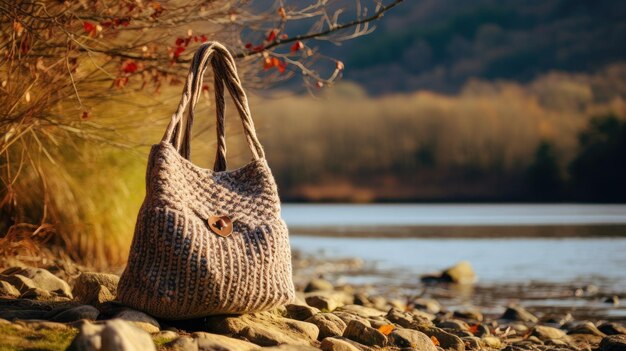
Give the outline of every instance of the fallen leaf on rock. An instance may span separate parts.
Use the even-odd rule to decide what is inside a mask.
[[[479,324],[475,324],[475,325],[470,326],[469,330],[472,334],[476,334],[478,331]]]
[[[386,336],[387,336],[393,331],[395,327],[392,325],[383,325],[378,328],[378,329],[380,332]]]
[[[440,346],[440,343],[438,339],[433,335],[432,337],[431,335],[431,339],[434,345],[436,346]]]

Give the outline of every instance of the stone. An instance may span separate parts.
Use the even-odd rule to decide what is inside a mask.
[[[387,306],[387,299],[382,296],[373,296],[369,298],[373,307],[379,310],[385,311],[388,309]]]
[[[407,309],[407,305],[406,305],[405,301],[398,299],[391,299],[387,301],[387,305],[392,308],[395,308],[403,311]]]
[[[237,339],[222,335],[203,332],[196,332],[191,335],[197,342],[199,350],[241,351],[251,351],[260,349],[259,346],[247,341]]]
[[[29,329],[38,330],[55,330],[59,331],[66,330],[70,328],[68,325],[61,323],[42,320],[16,320],[15,323],[23,326]]]
[[[160,331],[160,326],[157,320],[145,313],[132,309],[126,308],[116,314],[114,318],[120,319],[129,322],[136,327],[145,331],[149,333],[156,333]]]
[[[11,284],[5,281],[0,281],[0,296],[3,297],[8,297],[12,298],[19,297],[21,293],[18,289]]]
[[[441,275],[441,280],[448,282],[460,284],[472,284],[476,282],[477,278],[475,273],[471,265],[468,261],[461,261],[455,265],[443,271]]]
[[[105,327],[104,325],[97,325],[89,323],[83,323],[78,327],[79,331],[71,343],[67,350],[68,351],[84,351],[101,350],[102,345],[101,338],[101,333]]]
[[[323,351],[361,351],[361,349],[357,347],[350,342],[344,339],[331,337],[329,337],[322,340],[320,347]]]
[[[68,323],[73,322],[80,320],[96,320],[99,314],[99,310],[92,306],[88,305],[79,306],[63,310],[54,314],[50,317],[52,321],[64,323]]]
[[[366,293],[359,292],[354,294],[354,304],[364,306],[371,307],[372,305],[371,301],[369,299],[368,295],[364,294]]]
[[[180,336],[168,342],[163,345],[167,350],[172,351],[200,351],[198,340],[188,336]],[[202,350],[217,350],[214,348],[208,347]],[[218,350],[226,350],[226,348],[221,348]]]
[[[405,328],[410,328],[414,321],[414,316],[410,313],[406,312],[393,308],[391,308],[386,315],[386,319],[393,323],[397,324]]]
[[[264,347],[260,350],[275,351],[318,351],[321,350],[315,347],[300,345],[294,345],[282,344],[282,345],[271,347]]]
[[[298,320],[303,321],[321,312],[318,308],[305,305],[293,304],[289,304],[285,306],[287,313],[287,317]]]
[[[387,341],[387,337],[382,333],[378,330],[368,326],[361,322],[354,320],[349,322],[343,334],[344,337],[363,344],[370,346],[376,346],[381,347],[386,345]]]
[[[331,313],[319,313],[307,319],[306,322],[315,324],[319,329],[318,341],[328,337],[338,336],[342,336],[347,326],[347,325],[342,319],[335,315]]]
[[[482,350],[484,345],[481,339],[477,337],[461,337],[462,340],[465,344],[466,349],[473,350]]]
[[[346,325],[350,322],[350,321],[355,320],[359,321],[369,326],[371,326],[371,324],[369,320],[363,317],[361,317],[352,313],[337,311],[333,311],[333,314],[343,320]]]
[[[492,336],[486,336],[481,339],[484,345],[491,348],[496,349],[501,349],[502,347],[502,342],[499,338]]]
[[[520,306],[508,306],[501,318],[502,319],[516,321],[535,323],[538,323],[538,318]]]
[[[597,329],[607,335],[626,334],[626,327],[618,323],[608,322],[600,325]]]
[[[76,300],[84,304],[98,305],[108,301],[114,300],[119,280],[119,276],[112,274],[88,272],[83,272],[76,280],[72,292]]]
[[[435,337],[439,342],[441,347],[447,350],[462,351],[466,350],[463,342],[460,337],[445,331],[441,328],[425,326],[416,326],[415,329],[425,334],[429,337]]]
[[[352,304],[348,305],[342,306],[336,309],[336,312],[345,312],[350,313],[364,318],[379,317],[377,316],[383,317],[387,313],[374,308],[357,305]]]
[[[306,286],[304,289],[304,292],[326,291],[330,291],[334,290],[334,288],[333,284],[326,280],[322,279],[312,279]]]
[[[555,328],[547,326],[538,325],[531,329],[531,335],[534,336],[543,341],[554,339],[560,339],[565,338],[567,334],[562,330]]]
[[[437,300],[424,298],[418,298],[412,302],[412,304],[416,309],[427,312],[431,314],[436,314],[440,312],[441,310],[441,306],[439,302]]]
[[[450,319],[445,321],[437,323],[436,324],[437,327],[447,329],[451,329],[463,331],[467,331],[470,329],[469,325],[465,322],[461,320],[455,319]]]
[[[586,334],[598,336],[603,337],[607,336],[597,328],[593,323],[589,322],[585,322],[580,324],[579,324],[570,329],[567,334]]]
[[[54,294],[58,296],[72,298],[71,289],[67,282],[57,277],[45,269],[39,268],[25,268],[13,267],[2,272],[2,275],[17,276],[27,277],[34,285],[28,288],[36,287]],[[12,284],[23,293],[24,292],[20,287],[15,284]]]
[[[619,296],[615,295],[610,297],[609,297],[604,300],[605,303],[607,303],[611,304],[615,306],[619,306],[620,302]]]
[[[399,347],[408,347],[422,351],[436,351],[436,348],[431,338],[419,331],[402,328],[395,328],[389,335],[389,340],[395,345]]]
[[[313,295],[312,296],[308,296],[305,300],[308,305],[324,311],[330,312],[334,310],[342,304],[330,297],[321,295]]]
[[[174,339],[180,336],[179,335],[177,332],[169,330],[163,330],[153,335],[155,338],[166,339]]]
[[[372,328],[378,329],[383,326],[392,324],[390,321],[383,317],[372,317],[368,319]]]
[[[46,290],[41,289],[37,287],[36,287],[26,290],[25,292],[21,294],[20,298],[25,299],[44,300],[48,300],[53,298],[54,296],[53,294]]]
[[[114,319],[106,322],[104,329],[100,332],[101,342],[101,351],[155,351],[156,349],[151,337],[147,332],[132,325],[132,324],[120,319]]]
[[[465,310],[460,310],[454,311],[453,315],[454,317],[463,319],[476,321],[480,322],[483,321],[483,316],[481,312],[475,309],[467,309]]]
[[[319,334],[319,328],[314,324],[286,318],[265,312],[261,313],[249,314],[237,316],[213,316],[205,318],[205,324],[204,326],[207,331],[221,334],[228,334],[239,338],[243,338],[258,345],[265,346],[273,346],[281,344],[307,345],[316,340]]]
[[[622,351],[626,350],[626,335],[611,335],[603,338],[600,343],[599,351]]]

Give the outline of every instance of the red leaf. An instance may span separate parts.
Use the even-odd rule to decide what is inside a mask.
[[[208,40],[207,36],[203,34],[202,36],[201,34],[200,41],[203,43],[208,41]]]
[[[175,59],[179,58],[182,53],[186,50],[185,47],[181,46],[177,46],[175,50],[174,51],[173,56]]]
[[[245,43],[245,48],[248,49],[252,48],[252,44],[251,43],[247,43],[246,45]]]
[[[296,41],[291,47],[291,53],[296,52],[304,48],[304,44],[300,41]]]
[[[137,71],[138,67],[137,63],[132,60],[126,60],[122,65],[122,71],[125,73],[133,73]]]
[[[276,67],[281,74],[285,72],[287,64],[283,61],[279,61],[279,62]]]
[[[252,48],[252,51],[256,52],[260,52],[264,50],[265,50],[265,49],[264,45],[259,45],[257,46]]]
[[[272,29],[267,36],[266,40],[267,42],[271,42],[275,41],[277,35],[279,31],[277,30],[279,29]]]
[[[83,26],[85,31],[86,32],[91,36],[95,35],[97,29],[95,24],[88,22],[84,22]]]
[[[185,40],[184,38],[180,38],[180,37],[176,39],[175,44],[177,46],[182,46],[184,44]]]

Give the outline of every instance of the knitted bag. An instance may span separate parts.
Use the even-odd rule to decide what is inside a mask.
[[[280,215],[280,203],[274,179],[266,162],[263,150],[257,137],[245,94],[232,57],[225,47],[216,42],[202,44],[194,56],[179,105],[171,120],[160,144],[152,146],[148,161],[146,180],[146,196],[139,212],[127,266],[121,277],[118,288],[118,300],[127,305],[159,317],[171,319],[184,319],[217,314],[244,313],[268,310],[293,300],[295,293],[292,279],[291,256],[287,227]],[[202,90],[203,76],[210,62],[214,72],[217,119],[217,154],[213,170],[201,168],[190,162],[190,137],[195,108]],[[247,141],[253,156],[252,162],[236,170],[226,170],[226,146],[224,132],[224,84],[232,96],[242,121]],[[191,103],[187,120],[182,117],[188,102]]]

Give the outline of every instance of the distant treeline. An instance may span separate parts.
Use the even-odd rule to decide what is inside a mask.
[[[337,86],[318,99],[307,96],[265,100],[254,106],[269,160],[284,200],[311,201],[581,201],[612,202],[626,201],[626,125],[625,121],[626,65],[617,65],[593,75],[548,74],[525,85],[502,82],[491,83],[474,81],[466,85],[460,95],[448,96],[427,92],[370,97],[357,86],[348,84]]]

